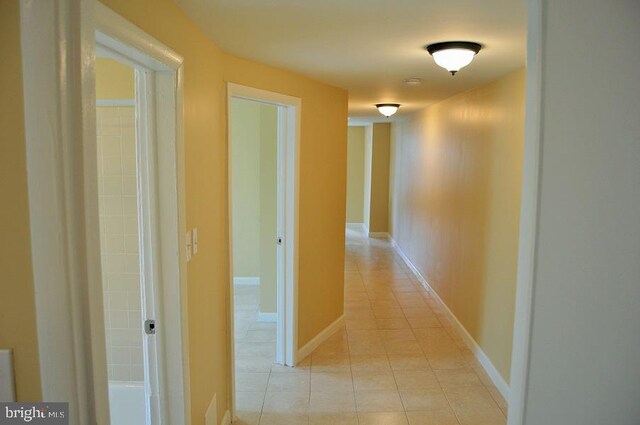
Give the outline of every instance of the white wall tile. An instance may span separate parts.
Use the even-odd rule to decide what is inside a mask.
[[[122,198],[123,214],[126,215],[131,215],[136,216],[138,212],[137,207],[137,198],[134,196],[123,196]]]
[[[136,171],[137,167],[136,162],[136,158],[134,157],[122,157],[121,160],[122,174],[131,176],[132,175],[136,175]]]
[[[124,217],[110,216],[103,216],[99,218],[104,225],[104,234],[117,234],[124,235]]]
[[[138,254],[139,252],[139,244],[138,235],[124,235],[124,252],[129,254]]]
[[[123,381],[142,380],[144,376],[142,344],[143,338],[140,287],[140,278],[137,205],[137,175],[135,133],[135,113],[133,107],[97,107],[98,147],[98,160],[100,220],[106,335],[109,379]]]
[[[136,216],[127,216],[123,218],[124,222],[124,234],[135,235],[139,234],[138,233],[138,217]]]
[[[104,253],[120,253],[125,252],[124,239],[124,235],[120,234],[107,234],[103,236],[103,242],[102,249]]]
[[[122,158],[118,157],[103,157],[102,160],[103,169],[102,171],[104,176],[119,176],[123,174],[121,163]]]
[[[103,196],[102,199],[104,206],[104,214],[107,216],[123,216],[123,200],[121,196]]]
[[[112,176],[103,176],[103,186],[101,196],[122,196],[123,188],[123,179],[121,175],[116,175]]]
[[[137,183],[135,175],[128,175],[126,176],[122,176],[123,181],[122,188],[122,194],[126,196],[137,196]]]

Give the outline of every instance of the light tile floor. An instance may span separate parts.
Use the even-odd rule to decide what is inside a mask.
[[[350,230],[347,234],[347,256],[345,268],[345,328],[335,334],[295,368],[286,368],[273,364],[275,353],[275,324],[255,322],[258,301],[257,288],[246,287],[236,290],[236,372],[238,424],[253,425],[505,425],[506,403],[454,329],[449,325],[437,302],[420,284],[387,242],[369,238]]]

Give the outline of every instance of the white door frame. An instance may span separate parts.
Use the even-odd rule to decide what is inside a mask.
[[[529,357],[531,341],[531,333],[536,256],[537,252],[537,237],[539,198],[539,180],[541,141],[541,94],[543,83],[543,70],[540,50],[544,48],[543,37],[543,0],[527,0],[527,50],[525,133],[519,239],[519,249],[512,357],[510,390],[509,394],[508,425],[522,425],[524,421],[529,370]]]
[[[99,230],[95,112],[95,41],[148,70],[154,78],[155,94],[163,100],[157,104],[157,126],[157,201],[160,207],[159,223],[146,223],[161,228],[159,260],[151,261],[159,267],[149,269],[164,277],[163,291],[153,307],[163,310],[167,326],[163,329],[172,346],[156,364],[165,371],[167,393],[155,395],[166,399],[160,404],[167,407],[166,424],[190,424],[190,408],[187,329],[186,257],[185,248],[180,242],[186,231],[182,97],[183,93],[183,74],[181,57],[97,1],[89,0],[54,0],[42,3],[29,0],[21,0],[21,29],[28,183],[30,211],[32,257],[42,396],[45,401],[68,401],[70,424],[109,423]]]
[[[230,393],[232,417],[236,419],[235,398],[235,354],[234,331],[234,299],[232,237],[232,163],[231,105],[234,97],[278,106],[278,232],[283,240],[278,250],[277,329],[278,339],[276,361],[292,368],[297,363],[297,335],[298,301],[297,297],[298,273],[298,212],[299,160],[301,110],[301,99],[273,92],[232,83],[227,83],[228,137],[228,183],[229,226],[230,296],[229,300],[230,310],[229,321],[230,371]]]

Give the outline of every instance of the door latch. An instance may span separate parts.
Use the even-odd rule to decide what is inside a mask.
[[[282,245],[282,237],[278,237],[277,239],[277,243],[278,245]]]
[[[144,323],[144,329],[146,334],[149,335],[154,335],[156,332],[156,327],[155,320],[146,320]]]

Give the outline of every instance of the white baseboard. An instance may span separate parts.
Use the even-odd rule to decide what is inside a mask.
[[[231,425],[231,415],[229,410],[227,410],[221,422],[221,425]]]
[[[258,312],[257,315],[257,319],[255,319],[259,322],[277,322],[277,316],[278,316],[276,312],[270,313],[272,312]]]
[[[310,354],[320,345],[344,325],[344,314],[336,320],[322,331],[302,348],[298,350],[297,357],[298,361],[302,360]]]
[[[415,266],[399,247],[395,240],[390,239],[393,248],[411,270],[416,277],[421,283],[439,303],[443,308],[448,318],[469,349],[474,355],[503,397],[508,401],[510,391],[509,386],[489,358],[470,334],[436,292]]]
[[[351,230],[363,232],[366,232],[366,227],[364,223],[346,223],[346,228]]]
[[[385,240],[389,240],[391,239],[389,233],[387,232],[371,232],[367,235],[371,238],[381,239]]]
[[[256,286],[260,284],[260,278],[258,277],[234,277],[233,280],[234,286],[249,286],[251,285]]]

